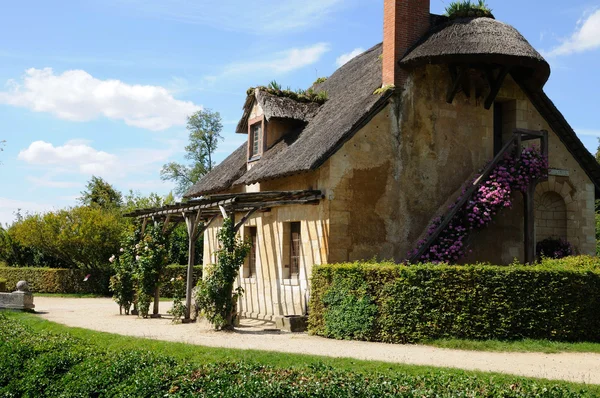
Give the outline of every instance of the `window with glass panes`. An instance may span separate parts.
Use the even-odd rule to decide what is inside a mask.
[[[260,153],[262,142],[262,123],[259,122],[251,126],[251,136],[252,134],[251,141],[252,143],[250,156],[251,158],[260,155]]]
[[[301,227],[300,222],[291,222],[290,225],[290,275],[293,276],[299,276],[301,254],[300,250],[301,246]]]
[[[246,277],[250,278],[254,277],[256,273],[257,253],[257,227],[250,227],[248,229],[250,240],[250,249],[248,265],[248,272]]]

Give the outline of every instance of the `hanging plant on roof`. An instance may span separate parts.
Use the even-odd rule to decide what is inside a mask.
[[[247,95],[252,95],[256,89],[278,97],[289,98],[298,102],[307,103],[313,103],[324,104],[328,99],[328,93],[324,90],[315,91],[312,87],[306,90],[302,89],[292,90],[289,86],[285,89],[276,81],[271,81],[268,86],[262,86],[252,87],[247,90]]]
[[[476,2],[469,0],[459,0],[451,3],[446,9],[446,14],[450,19],[463,18],[483,17],[494,18],[492,13],[492,9],[488,6],[485,0],[479,0]]]
[[[546,176],[548,169],[548,161],[536,146],[523,149],[520,157],[517,157],[515,152],[507,154],[503,161],[498,164],[487,179],[457,213],[446,227],[419,259],[418,261],[436,263],[456,263],[460,260],[469,252],[467,239],[473,230],[481,229],[489,225],[495,216],[503,209],[512,207],[513,193],[517,191],[525,192],[530,183]],[[427,238],[418,242],[417,249],[409,253],[409,257],[416,254],[425,243],[428,237],[432,236],[442,220],[438,217],[430,226],[427,233]],[[455,205],[450,205],[449,210],[453,209]],[[460,201],[460,196],[455,203]],[[462,194],[466,193],[466,187]]]

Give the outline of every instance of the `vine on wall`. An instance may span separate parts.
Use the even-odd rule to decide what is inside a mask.
[[[523,149],[520,157],[516,157],[516,152],[508,153],[505,157],[492,172],[488,178],[473,195],[471,199],[459,210],[447,226],[419,260],[424,262],[443,263],[456,263],[468,253],[468,237],[473,230],[481,229],[489,225],[498,212],[505,208],[511,208],[513,203],[512,198],[515,191],[524,192],[530,183],[546,176],[548,169],[548,161],[536,146]],[[415,254],[418,250],[434,232],[441,222],[442,218],[436,218],[428,229],[427,238],[418,242],[418,248],[409,254]],[[448,208],[452,209],[461,198],[460,196],[455,203]]]

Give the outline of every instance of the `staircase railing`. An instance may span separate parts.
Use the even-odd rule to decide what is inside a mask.
[[[478,189],[488,178],[491,173],[502,160],[508,152],[512,150],[516,145],[517,154],[517,158],[520,158],[522,147],[522,142],[537,139],[541,139],[541,151],[544,156],[548,156],[548,140],[546,131],[536,131],[521,129],[516,129],[511,138],[496,155],[492,161],[484,169],[481,174],[465,191],[454,205],[442,218],[440,223],[435,229],[433,233],[426,239],[425,243],[418,248],[409,259],[409,262],[414,263],[418,262],[425,253],[430,248],[440,235],[446,228],[461,208],[462,208]],[[533,228],[529,225],[534,221],[530,220],[526,220],[526,233],[525,238],[527,247],[532,245],[528,241],[529,235],[527,232]],[[530,257],[530,254],[525,257]]]

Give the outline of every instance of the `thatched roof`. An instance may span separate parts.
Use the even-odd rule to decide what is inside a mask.
[[[301,102],[284,96],[274,95],[257,87],[247,98],[244,107],[244,113],[235,131],[240,134],[248,134],[248,120],[254,104],[258,103],[261,107],[264,113],[266,120],[269,121],[273,118],[286,119],[290,119],[305,122],[309,122],[319,110],[320,104],[313,102]]]
[[[445,22],[436,26],[411,49],[399,63],[405,66],[416,66],[426,64],[455,64],[462,63],[481,64],[483,63],[514,67],[513,75],[520,73],[529,79],[534,79],[541,88],[550,76],[550,67],[544,59],[514,27],[491,18],[463,18]]]
[[[232,183],[242,176],[246,170],[247,146],[247,142],[245,142],[222,162],[218,165],[210,172],[204,176],[191,188],[184,195],[185,198],[198,197],[207,194],[221,191],[230,187]]]
[[[329,98],[311,117],[310,111],[294,104],[294,117],[299,118],[305,115],[308,123],[303,130],[287,134],[264,153],[261,160],[246,172],[247,148],[244,144],[189,191],[185,197],[195,197],[224,190],[233,186],[250,184],[264,180],[282,177],[318,168],[326,160],[387,104],[392,91],[377,95],[372,94],[381,84],[381,63],[382,45],[379,44],[345,64],[324,82],[312,87],[316,90],[326,90]],[[446,18],[432,15],[432,29],[400,62],[406,66],[428,63],[455,62],[496,63],[500,61],[516,67],[518,73],[513,73],[515,80],[519,81],[535,106],[592,180],[600,193],[600,166],[583,145],[567,122],[541,88],[549,76],[549,65],[514,28],[489,18],[461,19],[450,21]],[[274,99],[262,94],[248,96],[244,108],[246,121],[257,97],[270,117],[280,117],[290,109],[287,99]],[[243,132],[248,132],[245,125]]]
[[[533,105],[546,121],[558,137],[591,180],[596,188],[596,196],[600,198],[600,166],[593,155],[587,149],[578,137],[573,129],[555,105],[542,89],[536,87],[526,80],[521,80],[517,79],[517,82],[528,97]]]
[[[318,112],[297,137],[285,137],[264,154],[260,161],[234,184],[250,184],[263,180],[282,177],[300,172],[316,169],[338,149],[347,140],[385,106],[392,91],[379,95],[373,95],[374,91],[381,86],[381,63],[382,45],[380,44],[358,56],[340,68],[324,82],[316,85],[315,89],[319,91],[324,90],[328,92],[328,100],[320,108]]]

